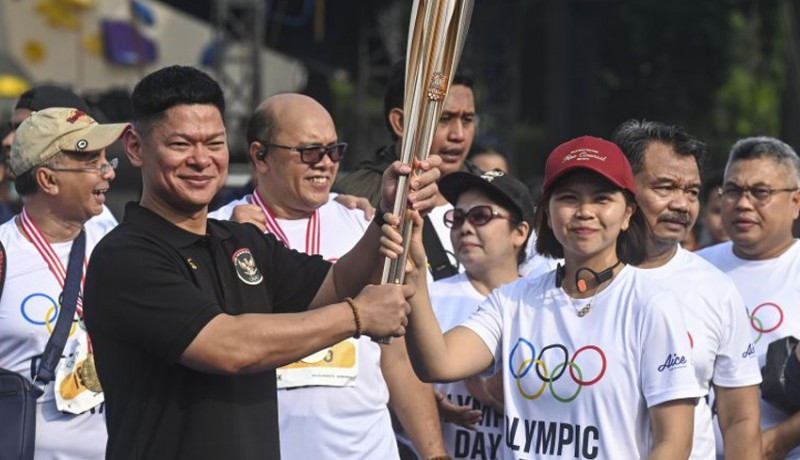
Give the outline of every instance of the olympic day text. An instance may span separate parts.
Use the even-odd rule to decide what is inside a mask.
[[[454,458],[481,460],[487,460],[499,458],[499,449],[502,442],[501,429],[499,433],[470,431],[459,427],[455,429],[454,452]],[[470,406],[474,409],[482,411],[482,417],[476,425],[480,427],[491,428],[502,428],[503,421],[502,416],[489,407],[482,404],[470,395],[448,394],[447,398],[456,405],[463,406]]]

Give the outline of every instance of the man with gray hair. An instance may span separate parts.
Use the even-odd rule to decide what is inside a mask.
[[[765,366],[769,346],[774,342],[780,343],[800,329],[800,312],[796,307],[800,297],[797,287],[800,280],[800,245],[792,234],[792,225],[800,212],[800,159],[791,147],[780,140],[768,137],[751,137],[740,140],[733,146],[726,166],[723,186],[719,190],[723,224],[731,240],[702,250],[699,254],[726,273],[733,279],[743,296],[750,314],[750,326],[754,332],[754,348],[746,351],[756,355],[761,366]],[[772,459],[800,459],[800,416],[784,404],[769,402],[762,386],[761,411],[762,445],[765,457]]]
[[[681,247],[680,243],[691,232],[699,214],[700,170],[707,152],[706,145],[677,126],[653,121],[628,120],[618,127],[613,137],[630,161],[636,183],[636,200],[650,228],[645,261],[638,266],[679,298],[692,346],[695,375],[706,396],[713,385],[719,409],[719,420],[725,440],[724,452],[727,459],[752,459],[760,456],[758,389],[761,377],[754,355],[743,353],[753,346],[744,302],[732,281],[708,262]],[[716,453],[711,408],[702,398],[695,408],[693,445],[690,459],[713,459]]]

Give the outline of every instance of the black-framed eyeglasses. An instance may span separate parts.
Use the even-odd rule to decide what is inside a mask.
[[[119,162],[119,158],[113,158],[97,166],[92,166],[69,168],[62,168],[45,165],[44,166],[51,170],[55,171],[64,172],[93,172],[98,173],[101,175],[105,175],[114,170],[118,167]]]
[[[332,162],[336,163],[341,160],[348,146],[346,142],[338,142],[326,145],[314,144],[303,146],[286,146],[259,141],[267,148],[276,148],[299,152],[301,161],[304,163],[312,165],[319,163],[327,153]]]
[[[773,189],[767,186],[745,187],[740,187],[733,185],[725,185],[717,189],[720,196],[723,201],[732,202],[738,202],[746,193],[754,203],[763,205],[768,203],[774,194],[784,192],[793,192],[798,190],[798,187],[792,188]]]
[[[446,227],[458,229],[462,226],[466,219],[472,226],[479,227],[485,225],[495,218],[507,219],[511,220],[511,216],[504,215],[487,205],[474,206],[468,212],[458,208],[448,210],[444,216],[444,223]]]

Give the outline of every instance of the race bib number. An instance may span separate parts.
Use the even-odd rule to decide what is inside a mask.
[[[282,389],[311,386],[327,386],[340,387],[355,386],[358,375],[358,339],[351,338],[317,352],[289,365],[277,369],[277,388]]]

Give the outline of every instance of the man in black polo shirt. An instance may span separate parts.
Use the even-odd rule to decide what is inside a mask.
[[[133,91],[134,129],[124,139],[129,160],[142,171],[143,187],[141,202],[128,204],[123,222],[96,247],[88,269],[85,291],[85,317],[93,342],[97,369],[106,394],[109,458],[174,459],[279,459],[274,369],[352,336],[364,334],[374,337],[403,335],[411,286],[364,286],[381,273],[380,228],[372,224],[361,241],[333,267],[319,257],[289,251],[271,235],[265,235],[255,226],[206,219],[208,203],[221,187],[227,174],[228,153],[223,122],[224,100],[218,84],[200,70],[175,65],[149,74]],[[422,163],[425,172],[413,181],[409,199],[416,209],[430,209],[434,202],[437,159]],[[395,163],[385,172],[383,210],[392,207],[398,174],[408,174],[411,168]]]

